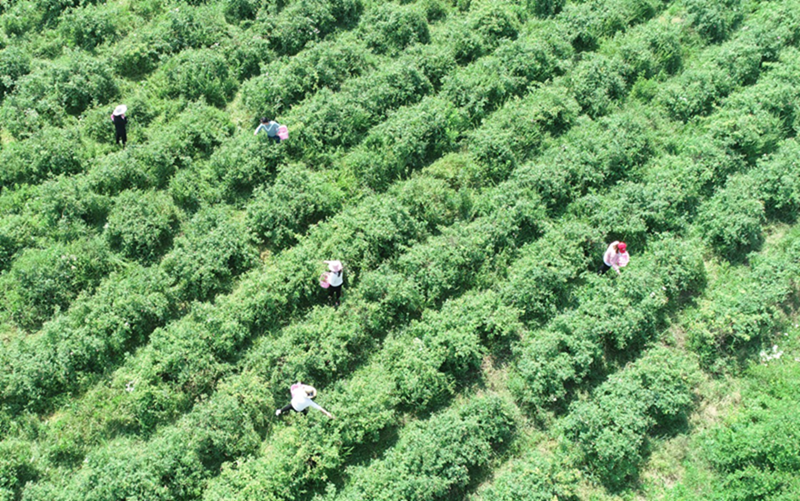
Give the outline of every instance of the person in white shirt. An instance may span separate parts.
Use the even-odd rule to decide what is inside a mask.
[[[341,292],[343,281],[343,266],[341,262],[337,260],[330,261],[325,261],[328,265],[330,271],[327,275],[327,277],[329,300],[333,302],[335,308],[338,308],[340,304]]]
[[[290,391],[292,398],[290,403],[282,408],[276,410],[275,415],[279,416],[285,412],[291,411],[300,412],[306,414],[309,407],[319,410],[331,419],[335,418],[329,412],[312,400],[316,395],[316,389],[312,386],[303,384],[299,382],[290,386]]]
[[[607,271],[612,268],[616,271],[619,276],[620,272],[620,268],[626,266],[629,261],[629,256],[626,250],[626,245],[624,242],[614,241],[609,246],[603,256],[603,265],[600,270],[600,274],[603,274]]]

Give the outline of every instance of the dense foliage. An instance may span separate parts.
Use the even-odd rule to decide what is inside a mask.
[[[445,500],[660,499],[789,500],[800,495],[797,388],[800,179],[796,133],[800,126],[800,3],[796,0],[409,0],[160,0],[146,1],[14,0],[0,6],[0,501],[233,500]],[[289,401],[288,386],[298,380],[315,385],[333,421],[316,412],[274,414]],[[317,284],[329,258],[345,265],[344,299],[337,309]],[[620,272],[598,273],[603,251],[614,239],[627,242],[632,262]],[[279,143],[253,132],[261,116],[288,125],[290,138]],[[115,145],[111,113],[120,102],[128,105],[128,145]],[[735,394],[719,418],[715,390]]]

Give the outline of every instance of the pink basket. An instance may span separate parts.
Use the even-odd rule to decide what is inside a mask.
[[[285,125],[281,125],[278,129],[278,137],[282,140],[287,140],[289,136],[288,129]]]
[[[330,285],[328,281],[329,274],[328,273],[324,273],[320,276],[320,280],[319,283],[321,287],[325,289],[329,288]]]

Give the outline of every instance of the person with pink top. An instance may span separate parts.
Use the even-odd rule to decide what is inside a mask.
[[[316,395],[316,389],[312,386],[303,384],[299,382],[290,386],[290,392],[292,397],[290,403],[282,408],[276,410],[275,414],[278,416],[291,410],[297,412],[307,413],[308,406],[320,411],[333,420],[333,415],[312,400]]]
[[[629,255],[626,251],[626,245],[624,242],[614,241],[608,247],[603,256],[603,265],[600,270],[600,274],[603,274],[610,269],[612,268],[620,275],[620,267],[625,267],[629,261]]]
[[[320,285],[328,290],[329,302],[332,302],[335,308],[338,309],[340,303],[342,284],[343,286],[343,266],[341,262],[337,260],[324,261],[328,266],[329,272],[324,273],[320,281]]]

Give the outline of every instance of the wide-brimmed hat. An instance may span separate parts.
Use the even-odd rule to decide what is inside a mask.
[[[127,111],[127,106],[123,104],[118,106],[117,106],[112,114],[117,116],[125,114]]]
[[[333,272],[337,272],[342,271],[343,267],[341,262],[337,260],[333,260],[329,261],[323,261],[328,264],[329,270]]]

